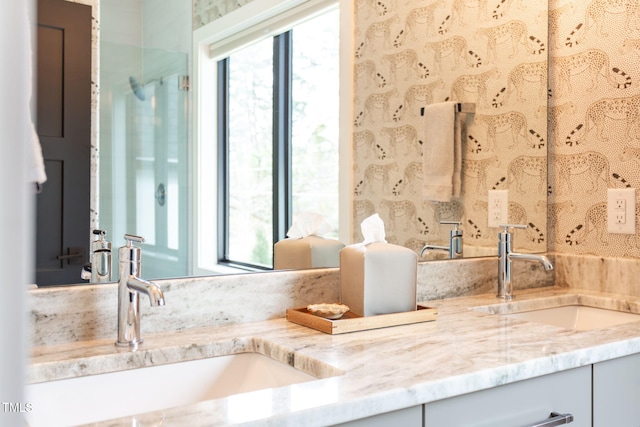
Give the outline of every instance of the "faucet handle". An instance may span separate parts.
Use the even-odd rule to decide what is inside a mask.
[[[128,247],[132,246],[133,242],[143,243],[145,241],[144,237],[130,234],[124,234],[124,238]]]
[[[125,246],[121,247],[119,250],[119,255],[120,263],[126,263],[135,262],[139,263],[141,259],[141,249],[138,247],[133,245],[134,242],[144,242],[144,237],[129,234],[125,234],[124,238],[126,242]],[[135,274],[139,273],[136,268]]]
[[[456,228],[462,223],[459,221],[440,221],[440,224],[454,225],[454,228]]]
[[[462,232],[463,231],[458,228],[462,222],[458,221],[440,221],[440,224],[451,225],[455,226],[450,231],[450,239],[454,238],[455,237],[460,237],[462,236]]]
[[[96,229],[92,231],[93,235],[97,236],[97,239],[92,241],[91,245],[91,249],[93,253],[106,251],[111,252],[111,242],[107,241],[105,237],[107,233],[105,230]]]
[[[519,229],[526,229],[528,225],[520,224],[499,224],[499,227],[503,227],[503,230],[498,233],[498,237],[500,242],[505,241],[509,241],[510,243],[513,237],[513,236],[509,231],[510,228]]]
[[[523,224],[499,224],[499,227],[503,227],[504,231],[503,229],[504,234],[509,232],[509,228],[524,229],[528,228],[527,227],[527,225]]]
[[[103,238],[106,237],[107,232],[104,230],[96,229],[92,231],[92,234],[98,236],[99,238]]]

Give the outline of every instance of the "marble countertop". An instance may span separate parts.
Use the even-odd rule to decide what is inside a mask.
[[[28,381],[32,383],[249,351],[256,351],[295,366],[321,379],[314,381],[273,389],[269,393],[253,392],[135,416],[144,426],[160,418],[167,425],[212,426],[233,425],[316,426],[340,423],[396,410],[640,352],[640,321],[598,330],[578,331],[513,319],[471,308],[498,304],[498,300],[492,294],[423,302],[427,306],[439,308],[437,321],[338,335],[329,335],[280,319],[244,324],[185,330],[169,334],[148,334],[141,348],[136,352],[118,350],[111,339],[33,348]],[[528,301],[544,297],[548,300],[598,297],[600,304],[640,313],[640,299],[573,289],[546,288],[518,292],[515,304],[534,304]],[[98,426],[132,425],[132,416],[123,419],[92,424]],[[232,411],[231,406],[247,408],[243,411]]]

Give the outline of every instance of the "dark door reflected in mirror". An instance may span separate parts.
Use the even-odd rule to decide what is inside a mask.
[[[79,282],[82,266],[88,261],[88,243],[90,196],[91,72],[91,7],[62,0],[49,1],[38,1],[37,52],[37,123],[36,128],[42,149],[47,180],[36,197],[36,282],[40,285],[56,285]]]

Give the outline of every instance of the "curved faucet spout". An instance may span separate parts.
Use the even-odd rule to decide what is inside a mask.
[[[431,250],[438,250],[449,251],[449,246],[433,245],[426,244],[422,249],[420,255],[420,257],[424,257],[425,253]]]
[[[164,306],[165,304],[163,292],[159,286],[152,282],[132,276],[130,276],[127,281],[127,286],[130,290],[142,293],[148,295],[150,302],[151,307]]]
[[[544,269],[547,271],[553,270],[553,265],[549,259],[546,256],[542,255],[519,253],[510,252],[508,255],[511,260],[517,259],[518,260],[534,261],[539,262],[543,265]]]
[[[420,253],[420,257],[423,257],[425,253],[431,250],[443,250],[448,252],[450,260],[451,259],[463,258],[463,231],[457,228],[461,223],[458,221],[440,221],[440,224],[451,224],[455,226],[449,233],[449,246],[427,244],[423,247]]]

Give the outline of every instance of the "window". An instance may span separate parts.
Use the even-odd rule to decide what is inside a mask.
[[[337,9],[332,9],[293,26],[288,30],[274,36],[243,47],[217,62],[218,87],[217,125],[219,206],[218,215],[218,262],[269,268],[273,266],[273,243],[284,238],[297,212],[313,212],[322,214],[333,226],[338,227],[338,162],[339,14]]]

